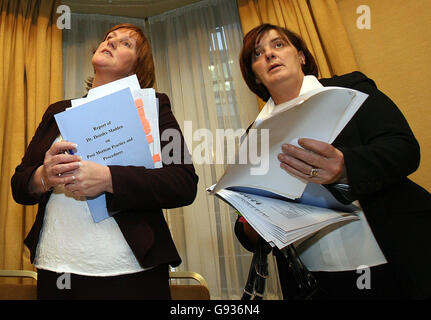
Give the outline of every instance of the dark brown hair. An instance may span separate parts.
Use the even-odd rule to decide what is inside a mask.
[[[138,27],[134,25],[127,23],[118,24],[107,31],[103,40],[104,42],[108,34],[116,30],[121,29],[127,29],[132,31],[137,35],[136,42],[136,46],[137,60],[133,68],[135,74],[136,72],[137,77],[142,88],[149,88],[153,86],[155,81],[155,71],[154,64],[151,47],[149,42],[142,30]],[[91,89],[94,77],[90,77],[86,82],[87,90]]]
[[[305,59],[305,64],[302,65],[302,70],[305,75],[311,75],[318,76],[318,68],[314,58],[306,46],[302,38],[293,32],[285,28],[270,24],[262,24],[248,32],[244,37],[243,42],[243,47],[241,51],[239,61],[242,74],[245,81],[250,90],[253,92],[263,100],[266,101],[270,98],[269,90],[261,83],[256,83],[256,77],[252,69],[252,56],[255,51],[255,47],[257,40],[267,32],[271,30],[276,30],[282,37],[286,37],[289,42],[299,51],[303,52]]]

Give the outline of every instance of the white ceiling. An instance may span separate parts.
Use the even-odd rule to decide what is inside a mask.
[[[201,0],[62,0],[62,4],[67,5],[70,7],[72,13],[92,13],[141,18],[152,16],[199,1]]]

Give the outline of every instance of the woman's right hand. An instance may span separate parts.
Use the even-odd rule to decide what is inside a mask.
[[[72,142],[64,141],[60,141],[53,144],[49,150],[45,154],[44,163],[36,170],[30,183],[30,193],[43,193],[58,185],[72,183],[75,179],[73,172],[80,167],[82,158],[80,156],[68,154],[66,150],[73,150],[78,146]]]

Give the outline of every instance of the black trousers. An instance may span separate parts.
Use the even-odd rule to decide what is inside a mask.
[[[391,265],[389,264],[385,264],[374,267],[370,267],[368,271],[358,271],[328,272],[311,272],[317,281],[318,288],[317,292],[313,295],[312,300],[394,300],[408,298],[403,293]],[[283,295],[283,299],[290,300],[297,294],[297,287],[293,278],[289,271],[287,261],[279,250],[274,249],[273,253],[276,257],[281,287]],[[367,282],[364,277],[369,277]]]
[[[38,269],[37,294],[39,300],[140,300],[170,300],[171,298],[169,283],[169,274],[167,265],[161,265],[147,271],[117,276],[100,277],[90,276],[84,276],[75,274],[59,273]]]

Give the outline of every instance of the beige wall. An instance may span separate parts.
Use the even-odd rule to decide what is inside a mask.
[[[371,78],[375,80],[380,90],[387,94],[399,107],[407,119],[421,147],[421,164],[418,171],[411,175],[412,179],[431,192],[431,132],[430,128],[431,112],[431,0],[337,0],[339,8],[353,48],[360,70]],[[361,14],[356,12],[359,5],[368,5],[370,9],[371,29],[358,29],[357,20]]]

